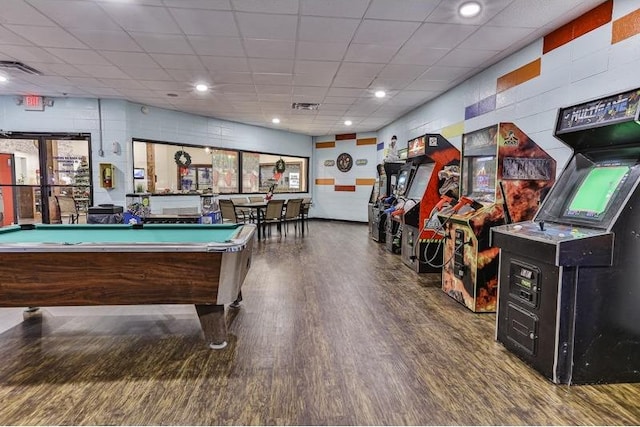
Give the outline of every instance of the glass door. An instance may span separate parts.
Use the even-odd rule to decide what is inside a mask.
[[[60,209],[56,196],[65,196],[71,198],[75,203],[82,222],[86,221],[86,212],[91,200],[90,142],[88,136],[74,135],[61,135],[14,134],[8,138],[0,139],[0,225],[36,223],[60,223],[67,220],[69,213]]]

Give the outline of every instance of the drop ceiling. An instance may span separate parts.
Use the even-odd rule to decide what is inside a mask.
[[[0,94],[114,98],[222,119],[312,135],[375,131],[535,40],[597,6],[603,0],[480,0],[482,11],[478,17],[467,19],[459,17],[456,10],[465,0],[1,0],[0,5],[0,60],[21,62],[40,71],[43,75],[31,75],[15,71],[0,70],[9,80],[0,84]],[[318,110],[292,110],[294,102],[321,104]],[[211,87],[205,94],[196,91],[194,86],[202,81]],[[386,98],[374,98],[375,90],[386,90]],[[271,123],[273,117],[281,118],[278,126]],[[344,125],[345,119],[354,122],[350,128]]]

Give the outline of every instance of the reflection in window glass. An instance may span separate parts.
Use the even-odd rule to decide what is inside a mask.
[[[259,183],[259,174],[260,154],[257,153],[243,152],[242,157],[242,168],[243,174],[242,193],[256,193],[260,192]]]
[[[238,156],[239,152],[227,150],[213,149],[211,150],[212,160],[212,188],[214,193],[220,194],[239,193],[238,182],[239,161]]]

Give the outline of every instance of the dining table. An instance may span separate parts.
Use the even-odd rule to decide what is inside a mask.
[[[255,216],[256,220],[258,240],[261,240],[263,235],[262,224],[264,212],[267,206],[268,202],[267,200],[259,202],[244,202],[240,203],[236,202],[235,205],[236,209],[243,209],[248,208],[255,212]],[[304,203],[301,205],[300,214],[302,235],[304,235],[305,223],[306,219],[305,216],[305,212],[311,203]],[[284,207],[286,210],[286,206],[288,201],[286,198],[284,201]]]

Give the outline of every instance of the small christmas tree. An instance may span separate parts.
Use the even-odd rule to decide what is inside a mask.
[[[82,156],[80,162],[80,163],[75,171],[74,180],[73,196],[77,203],[79,209],[86,212],[89,200],[90,192],[90,171],[88,162],[86,156]]]

